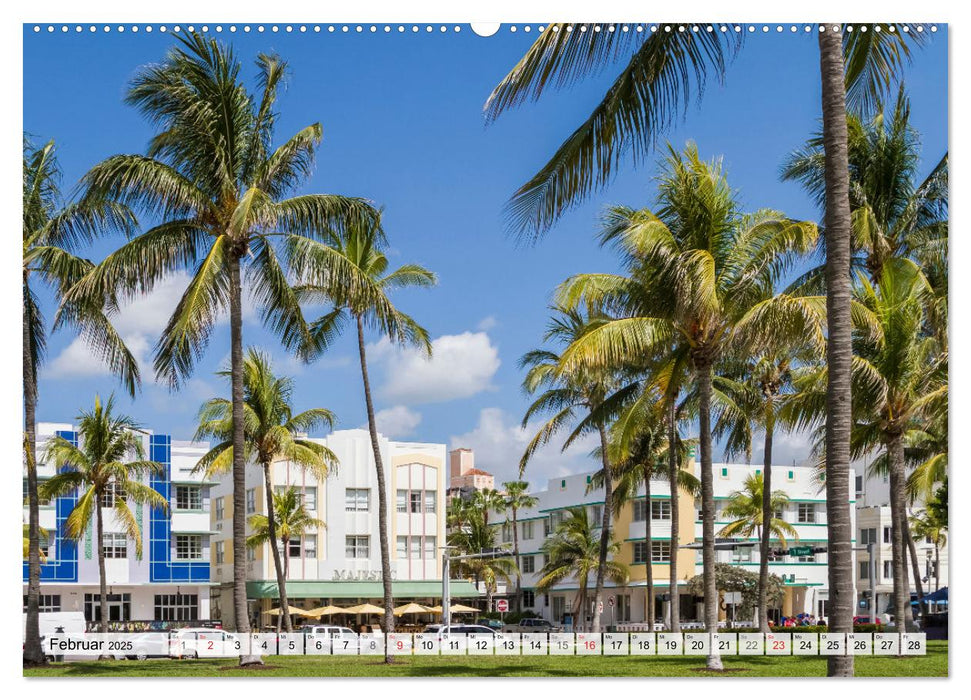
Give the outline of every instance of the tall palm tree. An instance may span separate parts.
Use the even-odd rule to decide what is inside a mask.
[[[127,208],[115,202],[91,199],[83,202],[65,202],[60,191],[60,172],[53,140],[38,147],[25,136],[23,146],[23,247],[22,270],[23,314],[22,357],[24,405],[24,444],[28,489],[28,592],[27,619],[23,658],[25,663],[33,665],[46,663],[39,632],[40,567],[38,486],[36,472],[36,408],[38,397],[37,374],[45,358],[47,330],[37,294],[43,286],[51,287],[59,298],[92,267],[92,263],[76,254],[76,250],[99,235],[115,232],[130,234],[135,224],[134,218]],[[138,364],[98,308],[76,307],[68,315],[84,340],[104,360],[111,371],[121,377],[127,391],[133,395],[139,382]]]
[[[577,423],[561,448],[565,450],[580,436],[591,433],[597,434],[602,468],[605,474],[612,474],[608,446],[608,417],[604,413],[606,398],[615,390],[616,378],[611,370],[578,368],[570,373],[558,372],[561,356],[552,350],[538,349],[527,353],[520,361],[520,366],[528,369],[523,385],[525,392],[539,395],[527,410],[522,421],[522,428],[526,428],[533,417],[541,413],[554,413],[529,441],[520,462],[521,475],[528,462],[539,448],[547,443],[562,429]],[[561,346],[568,346],[584,335],[591,326],[595,327],[606,320],[595,313],[585,315],[576,310],[554,307],[544,340],[552,341]],[[600,531],[600,565],[597,569],[594,598],[593,632],[599,633],[606,561],[609,553],[613,477],[603,479],[604,501]]]
[[[147,476],[164,474],[164,465],[145,459],[140,427],[128,416],[115,414],[113,395],[104,404],[96,395],[93,409],[82,413],[77,417],[79,446],[61,436],[52,437],[45,447],[44,461],[53,465],[57,473],[43,484],[39,492],[45,498],[52,499],[78,492],[76,504],[65,519],[64,536],[76,540],[84,536],[93,521],[99,543],[98,556],[100,591],[100,631],[106,634],[108,625],[107,583],[105,556],[103,508],[111,508],[126,537],[134,542],[136,557],[142,556],[142,536],[138,521],[129,504],[145,505],[166,512],[169,505],[165,497],[143,482]]]
[[[487,527],[490,523],[490,512],[495,511],[498,513],[503,513],[506,506],[506,500],[502,493],[497,490],[487,488],[474,491],[468,503],[468,507],[473,511],[480,513]]]
[[[304,344],[296,334],[290,337],[294,347],[308,358],[316,356],[341,330],[346,320],[355,323],[364,394],[377,483],[384,605],[383,628],[386,634],[394,631],[393,603],[387,517],[388,511],[384,465],[380,448],[367,363],[365,329],[376,331],[384,338],[397,345],[416,347],[430,357],[432,350],[428,332],[411,317],[394,306],[388,294],[403,288],[433,286],[438,281],[434,273],[416,264],[405,264],[390,272],[380,214],[370,219],[357,221],[341,229],[323,229],[328,246],[311,249],[295,267],[296,278],[301,282],[296,291],[301,300],[331,304],[335,308],[311,324],[309,340]],[[351,285],[330,272],[332,256],[338,256],[342,266],[353,271],[354,281]],[[385,662],[391,663],[393,658],[389,651]]]
[[[603,24],[572,25],[551,23],[491,94],[485,106],[487,120],[493,121],[506,110],[540,98],[551,88],[570,87],[585,78],[597,75],[609,64],[626,61],[615,81],[587,119],[566,139],[546,165],[514,194],[508,208],[513,227],[537,238],[578,201],[607,186],[628,150],[640,162],[652,151],[659,135],[686,111],[693,92],[701,96],[708,78],[724,79],[727,63],[741,45],[742,34],[703,26],[693,30],[645,32],[619,31],[616,26]],[[829,161],[825,170],[828,316],[837,331],[827,351],[838,366],[832,379],[827,424],[831,427],[827,457],[837,478],[827,483],[830,551],[838,551],[838,558],[830,557],[830,625],[835,631],[851,632],[853,614],[851,533],[847,486],[840,486],[849,473],[850,334],[849,249],[851,233],[845,112],[847,102],[867,113],[885,95],[910,55],[910,47],[926,40],[926,32],[902,31],[911,27],[883,24],[870,26],[871,31],[844,32],[842,26],[820,25],[818,35],[820,63],[824,153]],[[829,676],[852,676],[853,657],[831,656],[828,663]]]
[[[497,528],[489,525],[487,517],[488,509],[472,505],[467,510],[463,526],[448,533],[447,541],[457,554],[472,554],[477,555],[497,550]],[[488,611],[492,611],[494,595],[500,582],[510,583],[512,574],[518,575],[518,567],[514,559],[504,556],[489,556],[456,560],[455,572],[483,583],[486,591],[486,606]]]
[[[935,574],[934,591],[940,590],[940,549],[947,544],[947,523],[938,518],[932,509],[919,510],[910,518],[911,528],[916,537],[928,539],[934,546],[935,554],[935,564],[934,568]]]
[[[578,366],[622,366],[676,348],[675,355],[687,356],[694,378],[699,420],[702,496],[703,564],[706,578],[705,621],[708,630],[717,630],[718,612],[714,573],[715,551],[711,408],[714,367],[725,357],[765,343],[767,338],[784,334],[792,340],[810,331],[820,335],[818,303],[795,298],[771,299],[774,283],[799,254],[807,252],[815,243],[818,231],[813,223],[792,220],[777,212],[766,210],[743,216],[719,161],[703,162],[692,143],[681,154],[672,149],[660,177],[657,211],[612,207],[604,215],[602,242],[619,246],[630,275],[580,274],[567,281],[558,292],[559,301],[571,309],[584,302],[617,314],[616,318],[589,329],[563,352],[557,371],[572,372]],[[713,670],[722,669],[719,654],[713,649],[707,664]]]
[[[273,148],[277,95],[287,73],[287,64],[276,55],[259,54],[256,61],[256,95],[249,92],[241,76],[242,66],[230,48],[195,33],[179,37],[162,62],[140,68],[131,82],[125,99],[158,128],[145,154],[111,155],[85,175],[86,199],[113,199],[137,208],[159,223],[112,253],[71,290],[70,301],[101,302],[108,310],[146,292],[178,269],[189,269],[192,277],[155,347],[156,376],[175,388],[185,380],[204,351],[218,317],[229,309],[233,432],[233,485],[234,609],[237,631],[246,634],[250,628],[245,589],[245,461],[242,314],[243,273],[266,326],[289,343],[308,334],[296,295],[288,282],[286,264],[313,254],[318,261],[326,257],[330,276],[344,284],[354,285],[357,272],[323,242],[320,231],[374,215],[365,201],[336,195],[308,194],[289,196],[309,178],[322,131],[319,123],[311,124]],[[257,663],[259,657],[242,657],[241,663]]]
[[[513,532],[513,555],[516,568],[516,612],[522,612],[522,582],[520,568],[519,539],[518,535],[519,523],[518,516],[521,510],[534,508],[539,503],[538,499],[530,494],[530,484],[526,481],[518,480],[503,483],[504,495],[504,508],[511,514],[511,524]]]
[[[612,508],[616,516],[637,498],[640,485],[644,486],[645,516],[645,540],[647,553],[651,553],[653,544],[652,521],[652,482],[668,475],[669,434],[659,408],[663,410],[663,404],[656,401],[648,392],[624,410],[612,428],[610,448],[614,455],[612,462],[616,464]],[[673,601],[677,595],[676,558],[673,553],[677,548],[677,531],[674,521],[674,504],[681,490],[694,494],[700,493],[700,483],[694,475],[680,467],[677,471],[677,483],[670,496],[672,507],[671,567],[675,569],[673,587],[669,589]],[[645,620],[653,626],[655,619],[655,593],[652,556],[648,555],[644,560],[646,585]],[[590,488],[603,486],[604,473],[601,469],[592,477]],[[675,439],[675,451],[684,450],[684,445]]]
[[[294,384],[292,378],[276,376],[273,371],[270,356],[250,347],[243,361],[244,408],[244,456],[262,466],[266,496],[268,540],[272,554],[278,585],[282,620],[286,631],[292,632],[286,589],[286,567],[281,564],[281,556],[277,544],[277,526],[273,501],[272,463],[285,460],[312,474],[319,484],[326,478],[329,466],[338,464],[336,455],[326,446],[301,436],[321,426],[333,427],[334,414],[325,408],[313,408],[294,414],[292,404]],[[217,443],[199,461],[194,469],[203,472],[208,476],[227,473],[233,467],[233,402],[227,399],[215,398],[206,402],[200,410],[195,440],[214,439]],[[217,374],[231,381],[232,370],[224,370]],[[284,546],[284,557],[289,549]]]
[[[268,515],[257,513],[250,516],[248,523],[252,532],[247,538],[246,543],[249,548],[261,547],[268,542],[274,550],[279,545],[283,552],[282,577],[278,571],[278,581],[286,581],[289,575],[290,563],[290,540],[295,537],[301,540],[308,531],[316,531],[326,527],[324,521],[314,517],[306,507],[301,492],[295,487],[289,486],[281,490],[272,491],[272,509]],[[285,620],[286,631],[292,631],[289,612],[285,602],[286,598],[285,589],[279,587],[281,613],[278,617],[277,630],[280,630],[281,620]]]
[[[590,574],[598,575],[603,569],[603,578],[618,584],[626,583],[629,578],[629,571],[626,565],[613,559],[620,551],[620,543],[612,539],[608,546],[608,557],[605,561],[601,557],[600,535],[597,531],[598,525],[589,518],[586,509],[580,506],[567,509],[567,515],[541,547],[546,562],[540,571],[540,577],[537,583],[537,592],[547,593],[560,583],[569,579],[577,579],[578,593],[574,607],[576,614],[575,629],[582,630],[585,626],[588,604],[587,595]]]

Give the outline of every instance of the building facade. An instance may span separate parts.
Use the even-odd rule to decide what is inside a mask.
[[[275,490],[293,486],[301,490],[306,508],[326,525],[291,540],[287,591],[290,604],[304,610],[331,604],[344,607],[366,602],[380,604],[383,596],[377,484],[371,441],[367,429],[337,431],[319,441],[335,453],[340,463],[319,483],[312,475],[284,460],[271,465],[271,479]],[[395,599],[402,602],[441,601],[442,548],[445,544],[445,512],[448,462],[445,444],[400,442],[378,437],[386,479],[391,574]],[[227,626],[234,627],[232,593],[232,479],[227,473],[213,486],[212,528],[215,532],[212,556],[215,608]],[[277,605],[278,591],[271,550],[268,545],[248,550],[247,585],[251,623],[255,628],[269,626],[273,620],[265,612]],[[263,468],[251,463],[246,469],[246,514],[267,513]],[[454,582],[453,596],[477,596],[470,583]]]
[[[607,625],[645,622],[647,565],[650,560],[655,593],[656,624],[669,619],[671,549],[679,546],[677,577],[681,621],[691,622],[703,619],[703,601],[688,591],[688,580],[702,572],[700,500],[682,491],[679,497],[679,542],[672,542],[671,497],[667,478],[652,481],[650,504],[641,485],[637,497],[612,519],[613,538],[621,544],[618,560],[629,566],[630,580],[622,586],[607,581],[602,621]],[[544,595],[535,590],[545,562],[541,546],[573,507],[585,507],[592,522],[600,522],[604,505],[602,490],[588,491],[593,476],[592,472],[550,479],[545,489],[534,493],[539,505],[518,515],[520,566],[523,580],[524,606],[557,625],[578,618],[574,607],[579,588],[576,580],[566,580]],[[828,595],[827,555],[823,551],[789,555],[788,551],[773,556],[768,569],[784,581],[785,593],[781,606],[768,612],[776,618],[806,613],[825,618]],[[783,490],[790,502],[780,515],[798,531],[798,542],[790,538],[785,549],[797,546],[824,549],[826,542],[826,504],[822,486],[814,481],[812,467],[773,467],[773,490]],[[759,465],[713,464],[716,510],[716,533],[729,522],[721,514],[726,503],[743,488],[746,476],[762,472]],[[757,536],[722,542],[727,548],[716,551],[716,560],[757,572],[759,564]],[[500,524],[503,542],[512,542],[511,523]],[[652,535],[650,545],[646,540],[646,519],[651,517]],[[688,468],[700,476],[699,467],[693,459]],[[496,513],[491,518],[500,522],[507,516]],[[773,542],[773,549],[782,550],[781,542]],[[592,576],[587,590],[593,590]]]
[[[140,433],[146,458],[162,464],[164,473],[147,477],[145,483],[168,499],[169,511],[129,502],[142,536],[142,556],[137,558],[135,543],[129,540],[111,507],[104,508],[104,533],[99,533],[93,521],[77,542],[65,536],[64,524],[76,502],[76,493],[41,505],[40,526],[48,532],[49,540],[41,543],[43,562],[41,568],[41,612],[83,612],[90,623],[100,619],[100,587],[97,546],[105,548],[109,617],[113,627],[120,630],[210,619],[210,559],[209,484],[192,470],[206,446],[192,443],[172,441],[169,436],[148,431]],[[54,467],[42,461],[46,442],[56,434],[78,444],[79,434],[71,424],[38,423],[37,428],[37,467],[39,484],[55,475]],[[28,565],[23,561],[23,590],[26,604]],[[24,519],[27,523],[26,480],[24,476]]]
[[[495,480],[493,475],[475,467],[474,452],[467,448],[459,448],[449,452],[449,471],[448,496],[469,499],[475,492],[495,488]]]

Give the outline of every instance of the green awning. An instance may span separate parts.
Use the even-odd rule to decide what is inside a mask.
[[[331,581],[309,580],[289,580],[287,584],[287,598],[331,598],[336,599],[367,598],[378,599],[383,598],[383,586],[381,581]],[[393,596],[398,599],[429,598],[441,598],[442,586],[441,581],[392,581]],[[247,586],[247,597],[252,598],[278,598],[278,589],[276,581],[248,581]],[[454,598],[474,598],[482,595],[471,582],[464,580],[452,580],[450,584],[450,595]]]

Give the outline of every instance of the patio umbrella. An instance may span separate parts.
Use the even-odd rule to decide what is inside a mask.
[[[927,602],[946,604],[948,603],[948,588],[946,586],[924,597],[922,601]]]
[[[310,617],[319,618],[323,616],[328,616],[336,614],[351,612],[351,610],[346,609],[331,605],[316,608],[306,611],[305,616]]]
[[[308,616],[308,611],[292,606],[288,606],[289,614],[293,615],[297,615]],[[264,612],[264,614],[271,615],[277,615],[281,614],[281,608],[274,608]]]
[[[419,604],[412,602],[395,608],[393,612],[395,616],[400,616],[410,614],[422,614],[430,612],[429,609]]]
[[[479,612],[479,609],[472,607],[467,606],[460,604],[450,606],[450,611],[456,613],[462,613]]]
[[[384,612],[384,609],[375,605],[367,603],[345,609],[344,612],[355,614],[380,614]]]

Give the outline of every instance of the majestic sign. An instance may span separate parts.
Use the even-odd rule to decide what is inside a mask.
[[[382,580],[382,572],[379,570],[358,570],[334,569],[333,573],[332,580],[337,581],[378,581]],[[392,581],[395,577],[394,572],[392,574]]]

